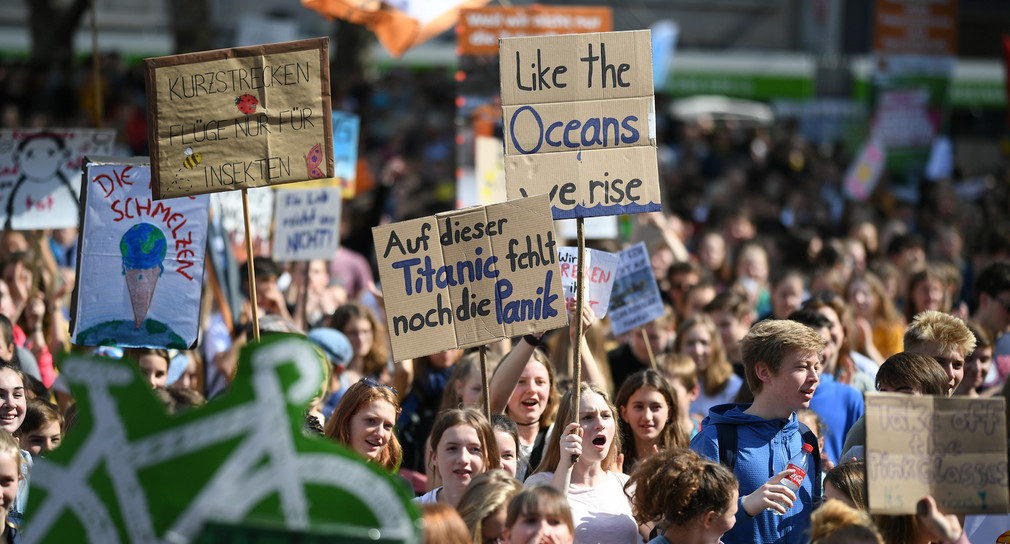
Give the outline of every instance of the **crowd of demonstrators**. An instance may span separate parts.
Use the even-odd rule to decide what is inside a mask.
[[[226,393],[238,369],[239,351],[252,340],[250,290],[255,292],[261,333],[303,333],[328,364],[318,398],[305,412],[305,430],[345,446],[375,466],[402,477],[424,507],[428,541],[509,542],[725,542],[951,541],[961,536],[962,520],[944,515],[927,496],[918,517],[867,517],[862,462],[865,433],[861,392],[886,391],[925,395],[994,396],[1010,388],[1010,285],[1010,179],[1005,171],[991,173],[983,187],[958,177],[923,182],[914,201],[892,188],[903,181],[885,176],[865,203],[844,198],[843,177],[854,150],[807,141],[794,122],[766,126],[676,121],[658,111],[663,211],[623,219],[618,240],[589,240],[589,246],[614,251],[645,240],[666,306],[665,316],[618,336],[588,308],[583,316],[583,384],[571,384],[574,329],[528,335],[490,346],[487,391],[474,350],[450,350],[407,361],[393,361],[369,229],[376,225],[440,212],[453,206],[454,139],[452,78],[440,70],[424,74],[394,69],[369,82],[334,82],[334,107],[362,116],[357,198],[345,202],[341,249],[330,259],[288,264],[254,256],[255,282],[244,282],[245,306],[234,323],[224,323],[209,295],[201,341],[192,351],[73,347],[67,330],[77,242],[76,229],[25,233],[5,231],[0,246],[0,426],[19,438],[17,492],[8,497],[7,466],[0,455],[6,532],[18,533],[33,459],[48,454],[73,426],[73,399],[60,378],[56,354],[75,350],[131,359],[169,411],[191,410]],[[61,76],[35,81],[21,64],[0,66],[0,127],[95,126],[93,97],[73,82],[90,78],[90,67],[76,66]],[[146,107],[139,69],[110,54],[101,67],[107,90],[104,125],[117,128],[117,155],[146,154]],[[783,486],[788,460],[806,444],[815,448],[815,464],[797,492]],[[823,474],[823,497],[839,499],[816,511]],[[492,412],[490,419],[480,409],[486,399]]]

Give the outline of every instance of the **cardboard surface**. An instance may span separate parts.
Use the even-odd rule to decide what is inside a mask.
[[[620,258],[610,298],[610,320],[613,333],[619,335],[663,316],[665,312],[661,296],[652,270],[649,256],[644,243],[641,242],[617,254]]]
[[[532,5],[528,6],[496,6],[461,10],[457,31],[457,42],[461,55],[498,55],[498,39],[503,37],[535,35],[549,35],[609,31],[612,27],[612,9],[608,7],[586,6],[559,6]]]
[[[52,128],[48,129],[0,129],[0,228],[19,230],[43,229],[77,227],[80,215],[81,168],[84,155],[106,155],[111,154],[116,132],[112,129]]]
[[[473,207],[373,228],[373,233],[394,360],[402,360],[460,347],[482,345],[497,340],[566,326],[568,322],[559,270],[557,243],[546,194],[487,206]]]
[[[949,514],[972,514],[1006,513],[1009,509],[1005,399],[914,396],[895,393],[871,393],[865,395],[866,417],[866,454],[869,510],[876,514],[915,514],[917,502],[928,493],[935,498],[940,510]]]
[[[303,435],[305,407],[319,390],[324,378],[322,353],[304,338],[278,334],[242,348],[237,373],[227,392],[205,405],[170,417],[132,361],[66,355],[60,362],[61,373],[77,402],[79,417],[59,448],[34,462],[25,526],[31,528],[31,543],[100,542],[228,542],[228,539],[198,540],[206,524],[222,524],[278,530],[299,531],[297,542],[322,542],[306,535],[326,533],[330,542],[358,542],[351,534],[371,542],[420,543],[419,511],[410,501],[412,494],[393,476],[332,440]],[[293,542],[290,538],[272,540],[258,532],[253,540],[236,538],[233,542]]]
[[[342,204],[340,187],[323,187],[319,188],[278,189],[275,195],[274,229],[272,257],[276,262],[303,261],[318,259],[330,260],[334,257],[339,246],[339,233]]]
[[[649,30],[501,39],[499,60],[505,147],[506,186],[509,198],[542,193],[550,194],[555,219],[636,213],[660,210],[651,42]],[[632,184],[630,192],[624,184]]]
[[[83,217],[77,263],[77,285],[73,293],[70,324],[71,340],[74,344],[90,346],[112,343],[121,346],[187,349],[195,345],[198,339],[209,203],[208,196],[153,201],[150,187],[150,167],[145,158],[115,158],[93,157],[84,166]]]
[[[477,201],[480,205],[489,205],[507,200],[507,195],[505,181],[503,148],[501,139],[487,136],[476,136],[474,143],[474,154]]]
[[[145,60],[145,81],[148,94],[153,193],[156,199],[280,184],[334,176],[329,74],[328,37],[275,44],[201,52]]]
[[[584,267],[584,303],[593,309],[597,318],[601,319],[605,317],[608,311],[611,293],[616,275],[617,267],[619,263],[619,255],[587,248],[585,252]],[[571,300],[576,298],[578,290],[577,285],[578,274],[577,259],[578,247],[562,247],[559,251],[559,260],[561,264],[561,274],[566,300]]]

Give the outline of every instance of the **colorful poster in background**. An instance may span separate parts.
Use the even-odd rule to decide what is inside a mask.
[[[474,155],[478,200],[477,205],[489,205],[507,200],[504,167],[503,141],[499,138],[482,136],[477,136],[475,140],[475,151]]]
[[[222,229],[227,233],[234,255],[239,262],[245,262],[247,250],[245,240],[247,235],[244,223],[243,205],[241,191],[211,193],[210,198],[212,213],[221,220]],[[247,190],[249,210],[249,235],[252,239],[254,256],[265,256],[271,254],[271,232],[275,195],[275,189],[265,187]]]
[[[483,345],[494,341],[567,326],[568,320],[559,270],[557,243],[547,195],[540,195],[482,207],[474,207],[372,228],[385,304],[387,323],[394,360],[399,361],[452,349]]]
[[[241,350],[236,375],[227,392],[204,406],[170,416],[131,361],[70,355],[61,361],[61,373],[76,400],[79,417],[59,448],[35,462],[25,523],[31,530],[31,542],[228,542],[215,538],[222,525],[264,529],[254,540],[264,542],[264,535],[282,531],[297,535],[297,542],[322,542],[318,535],[327,535],[329,542],[370,542],[414,544],[420,541],[417,508],[409,501],[413,493],[388,473],[331,440],[303,435],[304,411],[324,380],[321,353],[302,337],[275,334]]]
[[[356,175],[358,155],[358,143],[360,128],[360,118],[356,115],[337,111],[333,111],[332,116],[334,155],[334,175],[338,179],[341,190],[342,199],[353,199],[356,194]]]
[[[612,10],[608,7],[584,6],[561,6],[532,5],[528,6],[498,6],[461,10],[457,30],[457,42],[460,55],[499,55],[498,38],[526,36],[539,36],[593,32],[606,32],[612,29]]]
[[[644,241],[618,253],[619,261],[610,300],[610,320],[613,333],[619,335],[663,316],[665,311],[657,283],[651,266],[651,262]]]
[[[306,261],[316,259],[331,260],[335,255],[339,246],[340,219],[342,206],[341,188],[337,187],[324,188],[292,189],[278,189],[275,194],[274,228],[272,258],[277,262]]]
[[[0,129],[0,226],[5,229],[24,230],[78,227],[80,215],[81,168],[84,156],[109,155],[112,151],[116,132],[110,129],[52,128],[48,129]]]
[[[886,148],[876,139],[871,139],[862,146],[857,157],[850,165],[845,175],[844,182],[844,187],[848,198],[862,202],[868,200],[878,182],[883,171],[886,160]]]
[[[151,192],[150,167],[145,158],[86,158],[82,196],[83,216],[77,262],[77,285],[72,303],[70,328],[73,344],[92,346],[110,344],[128,347],[193,348],[198,339],[208,219],[209,197],[203,196],[154,201]]]
[[[870,513],[892,515],[915,514],[917,502],[928,494],[934,497],[940,510],[947,514],[984,514],[1005,513],[1009,511],[1005,399],[917,396],[895,393],[873,393],[865,395],[867,496]]]
[[[148,95],[148,131],[152,171],[152,191],[157,199],[272,185],[334,177],[329,71],[328,37],[294,42],[208,51],[145,60],[145,82]]]
[[[500,71],[504,130],[506,183],[509,199],[544,193],[550,195],[555,219],[649,212],[661,210],[658,172],[650,31],[648,30],[502,39],[500,43]]]
[[[583,268],[584,276],[584,303],[593,309],[597,318],[601,319],[605,317],[608,311],[611,293],[613,287],[617,269],[620,260],[618,255],[602,251],[586,248]],[[559,252],[561,275],[566,301],[577,298],[577,273],[578,247],[560,247]]]

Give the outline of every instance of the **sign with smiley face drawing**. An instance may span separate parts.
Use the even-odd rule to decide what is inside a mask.
[[[25,230],[76,227],[78,223],[82,160],[85,155],[111,154],[116,131],[109,129],[52,128],[48,129],[0,129],[0,224],[4,229]]]

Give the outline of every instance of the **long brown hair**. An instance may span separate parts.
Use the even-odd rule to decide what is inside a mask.
[[[715,396],[726,388],[733,373],[733,368],[727,357],[725,348],[718,330],[711,318],[707,314],[699,313],[686,320],[678,327],[673,350],[678,353],[683,353],[684,339],[688,330],[697,326],[701,326],[708,331],[711,339],[711,354],[705,369],[701,371],[704,395]]]
[[[657,370],[647,369],[630,375],[621,387],[616,397],[616,405],[620,411],[627,406],[635,392],[644,387],[650,387],[656,389],[663,397],[668,407],[668,417],[664,427],[659,437],[659,446],[660,451],[673,447],[687,448],[690,438],[683,430],[678,420],[680,411],[680,407],[676,395],[670,382]],[[638,460],[632,427],[624,418],[622,414],[619,418],[619,430],[622,436],[622,452],[624,456],[623,470],[630,474],[631,469]]]
[[[560,447],[560,439],[568,423],[578,421],[573,398],[574,387],[562,397],[557,414],[559,424],[555,425],[548,440],[540,465],[535,469],[534,473],[543,472],[554,472],[557,468],[561,458]],[[621,433],[615,428],[613,442],[606,456],[602,461],[601,465],[603,470],[607,471],[620,469],[616,464],[617,453],[621,451]],[[587,382],[582,382],[579,391],[580,398],[587,393],[594,393],[600,395],[606,403],[614,418],[619,418],[618,413],[604,390],[598,384]]]
[[[449,429],[457,425],[466,425],[475,429],[481,444],[482,456],[484,463],[484,471],[500,468],[500,454],[491,424],[481,411],[471,408],[451,409],[439,413],[433,425],[430,435],[430,449],[437,452],[439,443],[444,433]]]
[[[351,418],[367,406],[378,400],[383,400],[391,404],[395,411],[395,419],[399,417],[401,409],[396,393],[389,387],[376,384],[370,380],[362,379],[349,387],[339,401],[327,423],[324,431],[325,435],[345,445],[350,442]],[[377,464],[392,472],[398,468],[402,458],[402,448],[394,432],[389,441],[380,453],[376,460]]]
[[[548,373],[550,389],[544,411],[540,418],[539,429],[547,429],[556,419],[560,397],[557,387],[557,381],[555,369],[546,353],[538,347],[533,352],[527,365],[534,361],[539,363],[544,366]],[[495,370],[495,374],[503,366],[499,365]],[[508,416],[508,408],[507,403],[504,412]]]
[[[338,308],[330,318],[329,326],[343,333],[346,326],[353,319],[366,319],[371,324],[373,340],[370,351],[365,354],[360,354],[363,360],[363,374],[368,375],[377,375],[386,367],[389,356],[388,349],[388,342],[385,325],[380,322],[369,308],[357,302],[348,302]]]

